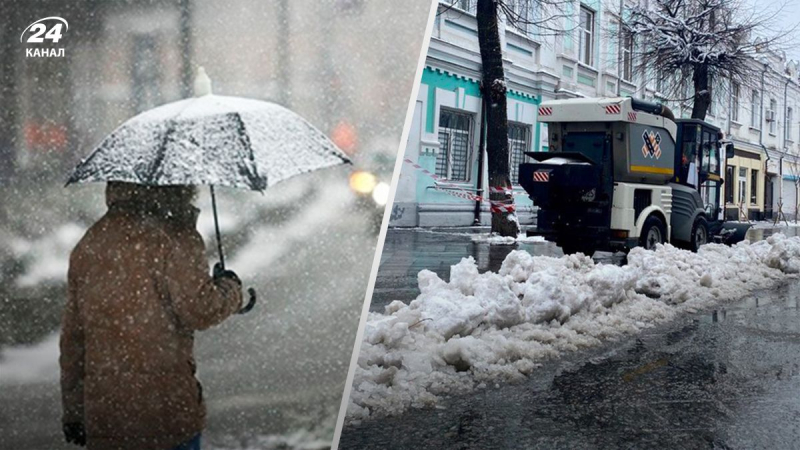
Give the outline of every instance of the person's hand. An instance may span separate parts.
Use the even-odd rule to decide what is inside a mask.
[[[63,431],[65,438],[66,442],[77,445],[82,447],[86,445],[86,434],[84,426],[82,423],[67,423],[63,425]]]
[[[241,286],[241,281],[237,274],[231,270],[223,269],[221,263],[218,262],[214,265],[213,270],[213,277],[214,281],[227,278],[232,280],[236,282],[237,284]]]

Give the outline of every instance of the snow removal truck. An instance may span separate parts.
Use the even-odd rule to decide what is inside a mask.
[[[539,107],[539,121],[548,124],[548,152],[526,152],[535,162],[519,165],[519,181],[538,208],[537,229],[528,231],[528,235],[540,235],[562,247],[565,254],[581,252],[590,256],[596,251],[627,251],[637,246],[653,249],[657,244],[667,242],[693,250],[710,241],[731,243],[743,239],[748,227],[724,223],[720,200],[724,159],[733,157],[733,145],[721,142],[722,135],[717,127],[696,119],[675,119],[671,111],[663,105],[627,98],[583,98],[543,102]]]

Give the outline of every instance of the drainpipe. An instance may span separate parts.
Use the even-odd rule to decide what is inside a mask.
[[[623,66],[623,58],[622,54],[624,42],[623,37],[623,18],[624,0],[619,0],[619,21],[618,44],[618,59],[618,71],[617,94],[618,97],[621,97],[621,85],[624,71]],[[633,56],[631,53],[631,59]]]
[[[732,78],[729,78],[729,91],[728,106],[728,110],[726,128],[726,134],[731,141],[732,139],[730,138],[732,123],[732,115],[733,93],[732,89],[733,85],[733,81]]]
[[[765,188],[765,195],[764,202],[766,203],[766,182],[768,178],[768,164],[770,160],[770,156],[763,142],[764,113],[764,97],[765,75],[768,69],[767,63],[763,61],[764,67],[761,77],[760,108],[760,121],[759,144],[765,153],[766,157],[763,170],[764,174]],[[765,204],[763,209],[762,214],[766,209],[766,204]]]
[[[787,151],[787,147],[786,143],[787,139],[787,130],[789,125],[788,118],[788,85],[791,79],[790,77],[787,77],[784,92],[784,124],[781,157],[779,161],[779,202],[782,206],[783,194],[783,161]]]
[[[732,89],[733,85],[733,80],[729,77],[729,90],[728,105],[727,109],[728,111],[726,123],[726,139],[732,143],[733,140],[731,135],[732,121],[733,93]],[[723,189],[720,201],[721,205],[720,206],[722,213],[722,219],[724,220],[726,216],[726,207],[727,203],[726,194],[726,188],[723,183]],[[722,174],[727,175],[727,167],[729,163],[727,158],[721,158],[724,162],[722,170]],[[735,183],[735,173],[734,178],[729,180],[724,178],[723,177],[724,183]],[[735,205],[735,198],[733,198],[733,202]],[[732,190],[734,185],[733,184],[731,188]],[[732,194],[733,196],[733,189]]]

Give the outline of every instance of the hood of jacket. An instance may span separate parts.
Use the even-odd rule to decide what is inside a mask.
[[[176,225],[195,227],[197,222],[200,210],[191,203],[193,187],[185,186],[147,186],[133,183],[119,182],[108,182],[106,189],[106,203],[110,212],[119,212],[130,215],[141,215],[161,219]]]

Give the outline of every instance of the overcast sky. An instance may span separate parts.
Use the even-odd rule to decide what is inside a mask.
[[[757,8],[756,12],[759,14],[771,13],[780,10],[780,12],[775,19],[776,28],[786,30],[797,27],[800,20],[800,0],[742,0],[744,4],[749,8]],[[800,60],[800,27],[794,32],[794,36],[793,42],[786,51],[789,59]]]

